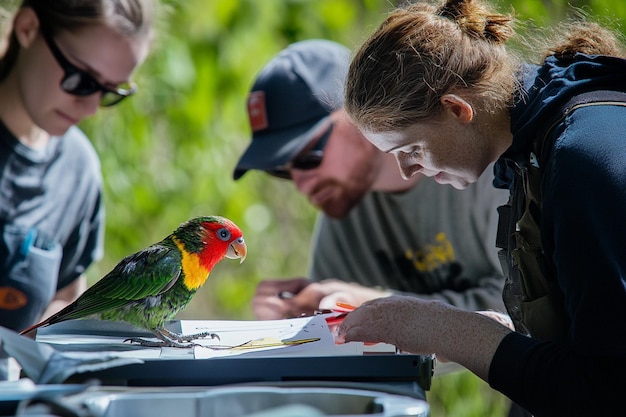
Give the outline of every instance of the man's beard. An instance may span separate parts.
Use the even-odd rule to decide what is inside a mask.
[[[332,218],[339,219],[346,217],[349,213],[364,197],[367,192],[362,186],[358,187],[352,187],[348,189],[341,184],[333,181],[322,184],[316,188],[321,189],[330,188],[332,191],[331,197],[324,199],[317,207],[321,210],[328,216]]]

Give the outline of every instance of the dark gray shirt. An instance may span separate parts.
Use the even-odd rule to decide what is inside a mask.
[[[422,298],[438,299],[468,310],[492,309],[505,312],[502,298],[503,278],[495,244],[497,221],[497,207],[507,201],[508,191],[495,189],[492,185],[492,171],[488,169],[478,181],[464,190],[456,190],[452,186],[438,184],[431,178],[424,177],[406,193],[371,193],[343,219],[332,219],[322,214],[318,217],[312,252],[312,264],[308,275],[314,280],[333,278],[410,295],[418,295]]]
[[[99,158],[85,135],[76,127],[71,128],[62,136],[52,138],[44,149],[34,149],[24,145],[0,122],[0,263],[0,325],[19,330],[36,322],[56,292],[71,283],[83,273],[91,263],[101,258],[103,249],[104,208],[102,200],[102,181]]]

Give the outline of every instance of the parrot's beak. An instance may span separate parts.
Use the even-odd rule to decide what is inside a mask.
[[[232,242],[227,250],[226,257],[230,259],[235,259],[240,258],[240,264],[246,259],[247,248],[245,243],[243,237],[240,238]]]

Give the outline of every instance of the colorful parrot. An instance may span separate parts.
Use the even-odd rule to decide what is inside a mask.
[[[72,319],[91,318],[114,321],[122,321],[151,331],[161,342],[137,338],[126,340],[146,346],[191,347],[190,341],[199,337],[219,338],[211,332],[199,335],[183,336],[164,329],[164,324],[187,306],[196,292],[206,281],[213,267],[225,257],[232,259],[240,258],[240,263],[245,260],[247,249],[240,229],[231,220],[217,216],[207,216],[193,219],[182,224],[170,235],[161,241],[123,259],[110,272],[88,289],[75,301],[54,315],[24,330],[19,334],[25,334],[37,328]]]

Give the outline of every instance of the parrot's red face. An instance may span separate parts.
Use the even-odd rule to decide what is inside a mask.
[[[241,230],[231,220],[221,217],[214,216],[196,219],[193,223],[184,223],[174,234],[174,239],[182,254],[182,267],[185,274],[185,284],[190,289],[196,289],[203,285],[213,267],[225,257],[232,259],[239,258],[242,263],[246,257],[247,249]]]
[[[232,221],[222,218],[220,222],[205,222],[201,223],[204,230],[203,248],[199,254],[202,263],[206,263],[212,267],[211,262],[212,258],[217,254],[221,257],[218,261],[225,257],[232,259],[240,258],[240,263],[244,261],[247,251],[242,232]]]

